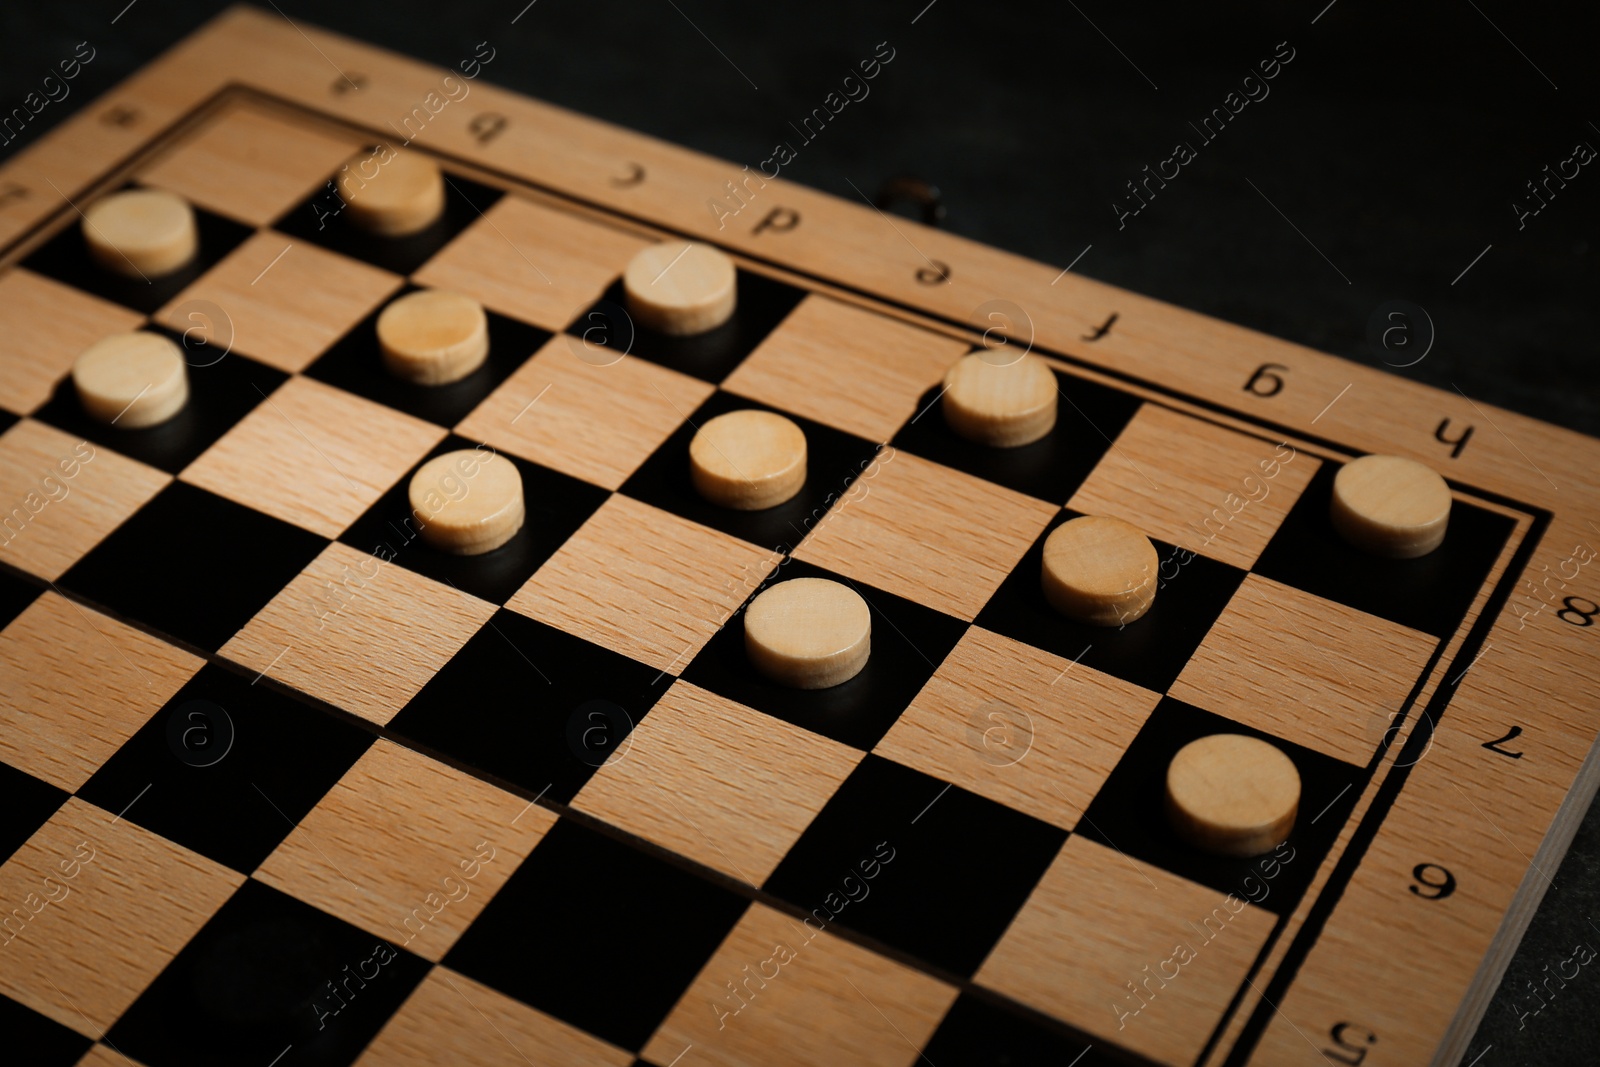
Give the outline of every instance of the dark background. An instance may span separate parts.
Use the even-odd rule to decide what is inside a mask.
[[[918,174],[941,188],[951,231],[1061,267],[1080,255],[1078,272],[1369,365],[1380,363],[1367,344],[1369,318],[1383,302],[1400,298],[1425,308],[1438,334],[1428,357],[1402,374],[1587,433],[1600,433],[1595,327],[1600,263],[1600,160],[1590,163],[1521,228],[1511,202],[1582,140],[1600,149],[1596,9],[1483,0],[1398,5],[1348,0],[1171,7],[1089,0],[1037,4],[910,0],[881,4],[731,0],[536,0],[313,3],[277,0],[280,13],[449,67],[487,40],[497,51],[484,80],[752,167],[884,40],[897,52],[863,101],[848,106],[782,174],[853,200],[897,173]],[[1495,1065],[1592,1063],[1600,1035],[1600,977],[1591,965],[1539,1013],[1520,1020],[1511,997],[1586,942],[1600,949],[1600,818],[1590,812],[1464,1062]],[[0,9],[0,110],[10,111],[82,39],[98,50],[63,103],[47,106],[19,140],[0,148],[0,162],[188,33],[223,5],[182,0],[52,4],[8,0]],[[1213,142],[1203,145],[1190,128],[1285,40],[1296,56]],[[1154,167],[1183,139],[1200,155],[1121,231],[1111,205],[1147,164]]]

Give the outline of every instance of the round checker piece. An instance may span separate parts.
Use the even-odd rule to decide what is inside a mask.
[[[151,427],[169,420],[186,405],[189,394],[185,361],[179,347],[165,336],[144,332],[112,334],[93,344],[76,358],[71,375],[84,412],[98,421],[127,429]]]
[[[807,473],[807,444],[803,430],[791,420],[775,413],[749,409],[726,413],[705,423],[692,438],[689,449],[692,482],[702,497],[713,504],[737,510],[759,510],[773,507],[794,497],[804,485]]]
[[[756,669],[776,682],[793,688],[810,690],[832,687],[855,677],[865,666],[870,654],[871,615],[865,600],[848,586],[830,579],[798,578],[776,584],[755,597],[745,611],[745,634],[747,655]]]
[[[705,244],[669,241],[640,250],[628,263],[623,280],[628,311],[642,326],[672,336],[688,336],[707,332],[727,322],[736,310],[737,274],[733,261],[720,250]]]
[[[1330,505],[1330,518],[1337,532],[1354,547],[1381,556],[1403,559],[1420,557],[1434,551],[1444,540],[1452,503],[1449,487],[1441,475],[1420,462],[1398,456],[1370,455],[1346,463],[1335,476]]]
[[[193,209],[185,200],[170,192],[152,189],[134,189],[110,195],[92,204],[84,214],[82,229],[90,257],[103,268],[124,276],[146,279],[171,274],[192,260],[198,248],[198,237]]]
[[[1121,626],[1141,618],[1154,603],[1158,555],[1150,540],[1131,524],[1113,517],[1084,516],[1064,522],[1049,535],[1043,549],[1041,581],[1045,597],[1054,609],[1072,619],[1102,626]]]
[[[1057,419],[1058,395],[1054,374],[1040,358],[1026,354],[1012,362],[998,363],[996,354],[986,351],[966,355],[952,367],[945,377],[941,408],[947,423],[955,432],[972,441],[992,447],[1017,447],[1039,440],[1052,430]]]
[[[348,210],[352,223],[362,229],[381,236],[396,237],[417,233],[429,227],[442,215],[445,204],[444,177],[437,164],[414,151],[402,151],[380,163],[377,173],[369,179],[345,169],[338,178],[338,191]]]
[[[1235,734],[1216,734],[1188,743],[1173,757],[1167,772],[1165,805],[1169,820],[1179,835],[1193,846],[1222,856],[1248,857],[1272,850],[1287,839],[1296,819],[1301,789],[1300,777],[1292,760],[1277,747],[1261,739]]]
[[[460,380],[481,367],[489,352],[488,320],[482,305],[468,296],[440,290],[421,290],[398,298],[385,307],[377,319],[376,330],[386,367],[396,376],[420,385],[442,385]]]
[[[505,544],[523,527],[525,513],[521,473],[505,457],[476,450],[460,450],[442,454],[424,463],[412,477],[408,490],[410,506],[421,522],[422,539],[438,550],[460,555],[476,555],[489,552]]]

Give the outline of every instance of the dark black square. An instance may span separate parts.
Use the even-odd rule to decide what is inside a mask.
[[[344,336],[306,370],[304,374],[447,428],[455,426],[552,336],[549,332],[488,311],[487,315],[490,342],[488,359],[475,372],[456,382],[437,386],[418,385],[397,377],[386,369],[375,329],[381,306]],[[419,289],[409,284],[389,301]]]
[[[435,447],[342,534],[338,540],[363,551],[372,552],[419,573],[496,604],[503,604],[609,498],[609,492],[576,478],[502,452],[522,475],[526,518],[523,526],[506,544],[490,552],[468,557],[437,550],[422,540],[409,501],[409,485],[415,470],[430,458],[447,452],[478,447],[475,442],[451,434]]]
[[[927,1062],[957,1064],[967,1067],[1107,1067],[1120,1062],[1100,1053],[1088,1039],[1071,1038],[1016,1010],[1009,1010],[969,991],[959,996],[922,1052]]]
[[[1515,526],[1512,518],[1456,500],[1453,504],[1444,543],[1430,554],[1416,559],[1389,559],[1363,552],[1347,544],[1334,530],[1329,515],[1332,485],[1340,464],[1324,462],[1252,568],[1256,574],[1444,639],[1456,630]]]
[[[1061,506],[1067,502],[1096,466],[1141,405],[1141,398],[1056,370],[1055,375],[1060,396],[1056,427],[1042,439],[1016,448],[996,448],[974,443],[954,432],[945,421],[937,403],[943,386],[930,389],[919,399],[916,416],[898,431],[892,443],[895,447]]]
[[[20,416],[7,410],[0,408],[0,435],[8,430],[19,421]]]
[[[892,726],[968,628],[966,623],[910,600],[867,586],[803,561],[786,557],[751,597],[774,584],[800,577],[825,577],[852,586],[867,602],[872,613],[871,653],[864,669],[847,682],[822,690],[798,690],[772,682],[753,668],[745,651],[743,605],[714,636],[682,672],[684,680],[745,705],[854,747],[869,751]]]
[[[93,1042],[65,1026],[7,997],[0,995],[0,1034],[5,1034],[5,1044],[10,1061],[32,1067],[71,1067],[86,1053]]]
[[[688,872],[563,818],[552,828],[446,956],[444,964],[626,1049],[637,1050],[650,1036],[746,909],[746,900]],[[627,958],[639,961],[640,966],[618,966]]]
[[[974,972],[1003,933],[1065,841],[1068,834],[1037,819],[870,753],[843,783],[767,881],[764,889],[810,911],[816,922],[841,924],[964,977]]]
[[[4,862],[48,821],[68,796],[66,792],[23,771],[0,762],[0,865]]]
[[[203,649],[214,652],[258,612],[329,543],[317,535],[186,483],[175,481],[109,535],[61,578],[60,584],[121,615],[136,619]]]
[[[431,226],[417,233],[398,237],[387,237],[366,232],[349,221],[349,216],[341,212],[342,203],[335,189],[333,176],[314,193],[280,218],[272,228],[291,237],[297,237],[400,275],[412,274],[490,208],[503,195],[502,191],[445,171],[445,205],[443,213]]]
[[[42,590],[38,587],[0,570],[0,630],[8,625],[28,607],[32,604]],[[10,528],[0,526],[0,537],[15,536]]]
[[[351,1063],[431,968],[429,963],[358,928],[256,881],[248,880],[181,951],[112,1028],[105,1039],[129,1056],[153,1067],[188,1065],[231,1067],[243,1063],[274,1063],[276,1067],[329,1067]]]
[[[90,259],[82,232],[82,220],[74,213],[72,221],[22,262],[25,267],[74,287],[148,315],[153,314],[253,234],[252,228],[193,205],[198,235],[198,252],[191,262],[173,273],[151,278],[125,277],[103,268]]]
[[[804,538],[872,462],[880,446],[868,440],[782,410],[719,390],[706,400],[625,482],[620,492],[680,516],[768,548],[788,552]],[[711,504],[699,495],[691,482],[689,446],[698,429],[717,416],[744,409],[777,412],[792,420],[803,430],[807,445],[807,480],[797,495],[779,506],[757,511],[742,511]]]
[[[372,735],[348,723],[220,667],[208,663],[77,791],[79,796],[186,847],[246,874],[253,871],[369,747]]]
[[[1102,627],[1068,619],[1054,610],[1044,598],[1041,583],[1043,543],[1057,526],[1079,514],[1065,509],[1053,520],[975,619],[979,626],[1086,665],[1159,693],[1167,690],[1224,609],[1246,574],[1238,568],[1153,540],[1160,562],[1155,598],[1146,615],[1123,627]]]
[[[1153,711],[1087,809],[1073,832],[1225,894],[1231,893],[1276,914],[1287,914],[1299,900],[1361,793],[1368,771],[1166,696]],[[1202,852],[1177,837],[1164,814],[1165,775],[1172,758],[1187,743],[1217,733],[1243,734],[1269,741],[1292,759],[1300,775],[1302,789],[1296,824],[1287,842],[1277,850],[1255,858],[1229,858]]]
[[[440,670],[389,724],[392,731],[524,788],[562,802],[570,801],[672,682],[665,673],[503,608]]]
[[[722,382],[806,296],[804,291],[767,277],[738,269],[737,274],[737,301],[734,315],[721,326],[701,334],[686,337],[666,335],[638,324],[626,310],[627,301],[621,280],[614,282],[597,303],[581,314],[564,332],[585,339],[588,348],[615,348],[714,384]]]
[[[289,375],[233,352],[218,358],[204,350],[187,350],[190,397],[184,408],[164,424],[131,430],[93,420],[84,412],[70,376],[63,378],[46,404],[35,413],[35,417],[65,431],[174,474],[185,468],[277,389]],[[182,344],[181,335],[161,327],[147,327],[148,332],[164,335]]]

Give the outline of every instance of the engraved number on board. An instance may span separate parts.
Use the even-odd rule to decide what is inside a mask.
[[[1116,312],[1112,312],[1108,318],[1102,325],[1095,327],[1092,333],[1083,335],[1082,339],[1090,342],[1097,341],[1109,333],[1120,314]]]
[[[1281,364],[1267,363],[1260,366],[1245,384],[1244,390],[1263,398],[1275,396],[1284,389],[1285,379],[1273,371],[1288,371],[1288,367]]]
[[[140,113],[137,109],[123,105],[114,105],[100,115],[100,120],[103,124],[127,128],[133,126],[139,121]]]
[[[353,71],[342,75],[331,83],[331,90],[336,94],[343,95],[353,91],[357,91],[366,88],[369,83],[368,77],[362,73]]]
[[[1522,728],[1514,724],[1505,735],[1492,741],[1484,743],[1480,746],[1513,759],[1520,759],[1524,754],[1520,751],[1514,752],[1504,749],[1498,746],[1515,739],[1522,733]]]
[[[1440,423],[1436,429],[1435,436],[1440,443],[1453,446],[1450,458],[1458,458],[1468,442],[1474,431],[1474,427],[1469,425],[1464,428],[1456,438],[1450,438],[1446,436],[1446,432],[1452,422],[1447,416]]]
[[[1322,1053],[1325,1058],[1333,1062],[1347,1064],[1353,1067],[1362,1063],[1371,1046],[1377,1042],[1376,1035],[1352,1023],[1340,1022],[1331,1027],[1330,1036],[1337,1048],[1323,1048]]]
[[[642,183],[645,178],[646,172],[644,167],[637,163],[629,163],[629,173],[625,176],[614,176],[610,178],[610,183],[613,187],[622,188],[632,187]]]
[[[13,201],[20,201],[28,199],[31,194],[28,188],[14,182],[7,182],[0,186],[0,208]]]
[[[1428,900],[1441,900],[1453,894],[1457,884],[1454,875],[1444,867],[1430,863],[1418,864],[1413,870],[1412,877],[1418,883],[1408,887],[1413,894]]]
[[[487,144],[498,136],[506,127],[508,121],[505,115],[493,112],[484,112],[473,117],[469,124],[469,130],[479,144]]]
[[[1589,627],[1594,625],[1595,616],[1600,615],[1600,604],[1582,597],[1568,596],[1563,601],[1563,609],[1557,612],[1557,617],[1570,624],[1581,627]],[[1587,608],[1579,608],[1578,604],[1587,605]]]
[[[949,265],[940,261],[928,260],[928,266],[917,269],[916,278],[919,283],[927,285],[936,285],[950,281],[951,269]]]

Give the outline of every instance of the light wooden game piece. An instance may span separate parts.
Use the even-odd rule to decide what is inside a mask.
[[[465,378],[483,364],[489,351],[488,320],[482,305],[468,296],[441,290],[421,290],[402,296],[386,306],[377,319],[376,330],[386,367],[399,377],[420,385],[442,385]]]
[[[802,488],[807,476],[807,444],[803,431],[792,420],[772,412],[747,409],[721,415],[703,424],[690,442],[691,479],[697,491],[711,503],[738,510],[758,510],[772,507],[791,499]]]
[[[1193,846],[1222,856],[1247,857],[1270,851],[1287,839],[1295,823],[1302,786],[1294,762],[1279,748],[1263,740],[1237,734],[1216,734],[1188,743],[1172,758],[1166,781],[1166,812],[1176,832]]]
[[[445,207],[445,186],[442,172],[436,163],[415,151],[401,150],[379,165],[377,173],[370,178],[347,169],[342,171],[338,180],[338,191],[347,208],[351,222],[358,227],[378,235],[392,237],[404,236],[424,230],[439,218]]]
[[[179,346],[163,336],[147,332],[115,333],[96,342],[78,356],[72,370],[73,382],[85,412],[95,420],[127,429],[145,428],[165,422],[183,408],[189,396],[185,361]]]
[[[90,257],[103,268],[128,277],[147,279],[169,274],[181,268],[193,258],[199,246],[194,211],[184,199],[167,191],[152,189],[135,189],[116,193],[98,200],[85,211],[82,228]]]
[[[640,250],[628,264],[623,279],[628,311],[643,326],[675,337],[705,333],[725,323],[734,313],[737,298],[736,269],[732,260],[718,249],[706,244],[669,241]]]
[[[865,600],[849,586],[823,578],[798,578],[773,585],[753,599],[745,613],[745,644],[750,661],[760,672],[778,683],[797,689],[821,689],[840,684],[856,676],[865,666],[870,654],[871,615]]]
[[[1084,516],[1062,523],[1044,542],[1041,579],[1044,595],[1053,608],[1072,619],[1103,626],[1120,626],[1137,620],[1147,612],[1155,598],[1158,555],[1150,540],[1130,523],[1113,517]]]
[[[1450,490],[1442,476],[1422,463],[1398,456],[1370,455],[1346,463],[1334,477],[1330,513],[1335,530],[1350,544],[1369,553],[1406,560],[1428,554],[1440,545],[1445,537],[1452,501]]]
[[[1028,354],[1009,362],[1000,363],[998,355],[986,351],[971,354],[958,361],[945,376],[942,411],[952,430],[974,442],[994,447],[1016,447],[1037,441],[1053,429],[1057,417],[1058,395],[1056,381],[1049,367],[1041,359]]]
[[[422,464],[409,483],[409,504],[420,522],[422,538],[437,549],[459,555],[476,555],[491,551],[507,543],[522,527],[525,514],[521,474],[509,460],[492,452],[468,449],[444,453]]]

